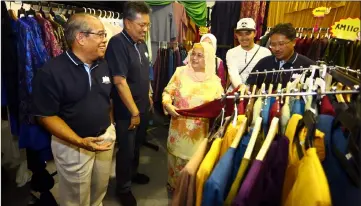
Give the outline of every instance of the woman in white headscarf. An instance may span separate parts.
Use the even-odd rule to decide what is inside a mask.
[[[180,172],[188,162],[208,133],[209,119],[181,116],[175,111],[179,109],[188,109],[196,107],[208,102],[212,101],[221,97],[223,90],[219,77],[215,73],[215,50],[209,43],[202,42],[194,44],[193,49],[189,52],[187,65],[177,68],[175,72],[164,91],[162,97],[162,102],[165,110],[172,116],[169,129],[169,134],[167,143],[168,155],[168,184],[171,190],[174,189],[176,181],[180,174]]]
[[[221,80],[221,81],[222,86],[225,90],[227,81],[226,79],[227,75],[224,67],[223,62],[219,57],[215,57],[215,63],[216,67],[215,72],[217,75]],[[217,41],[216,37],[212,34],[211,33],[207,33],[201,37],[200,42],[206,42],[212,45],[216,53],[217,49]],[[188,63],[188,58],[183,62],[186,64]]]

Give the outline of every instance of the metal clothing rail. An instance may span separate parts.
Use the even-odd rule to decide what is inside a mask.
[[[249,73],[249,75],[261,74],[276,73],[290,72],[299,71],[304,71],[316,69],[316,70],[323,69],[322,67],[316,66],[318,67],[310,68],[305,68],[301,67],[299,68],[293,69],[293,67],[290,67],[290,69],[284,69],[282,68],[278,70],[266,71],[260,72],[258,71]],[[330,68],[329,66],[328,68]]]
[[[269,94],[251,95],[227,95],[226,98],[228,99],[243,98],[248,99],[246,98],[263,97],[274,97],[293,96],[308,96],[313,95],[311,96],[320,95],[341,94],[356,94],[360,92],[358,89],[358,85],[355,85],[355,90],[348,90],[336,91],[318,92],[305,92],[287,93],[283,93]],[[223,97],[222,99],[226,96],[224,95],[221,96]]]

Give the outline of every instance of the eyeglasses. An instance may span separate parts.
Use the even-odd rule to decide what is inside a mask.
[[[204,58],[204,55],[200,53],[192,53],[189,55],[193,58],[196,57],[202,59],[200,58]]]
[[[132,21],[143,29],[144,28],[150,29],[151,27],[151,23],[146,24],[148,23],[139,23]]]
[[[92,32],[84,32],[86,31],[80,33],[90,34],[92,34],[96,35],[101,38],[106,38],[107,37],[107,33],[105,32],[100,32],[96,33]]]
[[[287,44],[291,42],[291,40],[287,42],[270,43],[270,46],[268,46],[272,49],[273,48],[279,47],[283,47]]]

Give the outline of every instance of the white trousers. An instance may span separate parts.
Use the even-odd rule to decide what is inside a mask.
[[[111,172],[114,143],[111,150],[107,151],[93,152],[77,147],[58,138],[53,136],[51,144],[53,154],[59,178],[59,198],[58,203],[62,206],[102,206],[102,201],[106,193]],[[110,140],[115,141],[115,129],[113,125],[108,127],[106,132],[100,136]]]

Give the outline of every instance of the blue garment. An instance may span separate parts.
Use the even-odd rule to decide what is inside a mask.
[[[149,77],[150,81],[153,81],[154,79],[154,73],[153,68],[150,64],[149,69]]]
[[[7,95],[4,82],[3,77],[2,75],[1,78],[1,106],[7,106],[8,102],[7,101]]]
[[[261,114],[262,116],[262,125],[264,133],[265,138],[266,137],[268,132],[269,126],[269,119],[271,104],[271,98],[268,98],[265,100],[266,102],[263,106]]]
[[[226,194],[226,188],[228,180],[232,172],[232,165],[234,156],[236,152],[236,148],[229,148],[226,153],[225,153],[217,164],[208,180],[206,182],[204,186],[204,189],[202,199],[202,206],[216,206],[223,205],[225,199],[228,194],[227,192]]]
[[[20,112],[20,121],[25,121],[29,122],[29,116],[31,113],[31,104],[32,82],[35,75],[38,69],[42,67],[45,62],[50,59],[42,40],[40,35],[36,32],[38,24],[32,20],[35,20],[29,17],[25,17],[21,18],[17,21],[17,29],[16,27],[18,53],[19,69],[19,90]]]
[[[18,51],[19,75],[19,90],[20,112],[20,124],[19,147],[22,148],[28,148],[36,150],[46,150],[48,151],[45,156],[51,156],[50,145],[51,134],[38,125],[34,124],[31,108],[32,101],[31,99],[33,79],[38,69],[42,67],[46,61],[50,59],[42,40],[40,27],[34,19],[30,17],[25,17],[23,18],[19,18],[16,24],[17,45]]]
[[[233,159],[233,163],[231,176],[229,180],[228,181],[226,189],[226,194],[228,194],[233,182],[234,182],[235,179],[237,174],[242,160],[246,150],[251,137],[252,132],[252,128],[251,131],[242,137],[241,141],[238,147],[237,146],[237,150]]]
[[[303,115],[301,104],[301,100],[297,99],[295,99],[293,103],[292,109],[291,112],[291,117],[294,113],[295,114]]]
[[[332,206],[359,206],[361,201],[359,194],[361,193],[361,189],[353,185],[347,174],[340,164],[340,162],[335,155],[332,149],[332,146],[336,146],[341,153],[345,155],[348,153],[347,149],[348,139],[344,135],[340,127],[332,131],[332,127],[331,126],[335,117],[328,115],[318,115],[317,128],[325,134],[325,145],[326,155],[325,159],[322,163],[325,172],[327,177],[331,194],[332,202]]]
[[[174,71],[174,53],[172,49],[168,49],[168,55],[169,53],[168,60],[169,60],[168,63],[168,81],[170,80],[173,75]]]

